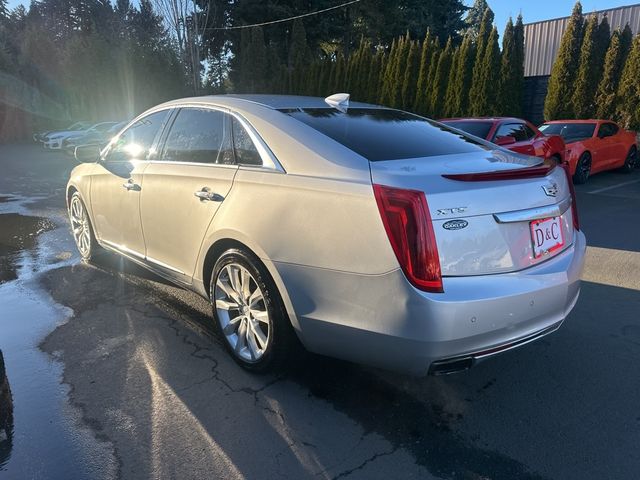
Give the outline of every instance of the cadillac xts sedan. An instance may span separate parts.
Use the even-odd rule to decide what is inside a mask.
[[[66,194],[73,235],[83,259],[89,260],[102,249],[115,252],[210,300],[214,326],[234,360],[247,369],[260,372],[283,364],[298,339],[309,351],[417,375],[449,373],[471,367],[476,361],[526,343],[558,329],[577,301],[586,242],[579,226],[575,197],[565,167],[513,152],[428,119],[399,110],[348,101],[348,95],[339,94],[328,98],[256,95],[209,96],[172,101],[153,108],[133,120],[100,151],[93,146],[77,147],[76,158],[83,162],[72,171]]]

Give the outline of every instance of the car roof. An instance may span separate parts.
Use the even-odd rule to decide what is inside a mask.
[[[477,122],[494,122],[511,121],[526,122],[526,120],[521,119],[514,117],[456,117],[454,118],[446,118],[438,120],[441,122],[460,122],[464,121]]]
[[[242,104],[246,108],[250,108],[250,104],[277,110],[281,109],[308,108],[331,108],[322,97],[287,95],[265,94],[227,94],[225,95],[214,95],[183,98],[167,102],[162,106],[168,106],[184,104],[207,104],[233,107],[237,107]],[[382,106],[360,102],[349,101],[349,108],[387,108]]]
[[[560,123],[565,124],[578,124],[597,123],[604,122],[615,123],[614,121],[610,120],[587,119],[582,120],[578,120],[572,119],[574,120],[556,120],[543,122],[546,124],[556,124]]]

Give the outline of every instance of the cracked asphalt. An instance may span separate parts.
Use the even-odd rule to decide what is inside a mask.
[[[0,430],[0,478],[257,478],[386,479],[390,478],[501,479],[636,479],[640,468],[640,379],[636,367],[640,358],[640,221],[640,170],[627,177],[615,172],[598,175],[577,189],[581,220],[589,245],[581,299],[561,329],[548,337],[484,362],[468,372],[445,377],[412,378],[303,353],[278,375],[252,375],[238,368],[212,333],[209,304],[198,296],[175,287],[129,262],[109,254],[92,265],[80,264],[64,220],[64,182],[73,165],[70,159],[29,146],[4,146],[0,148],[0,247],[0,275],[0,301],[0,342],[14,399],[13,450],[4,460]],[[10,242],[9,222],[45,226],[23,243]],[[20,407],[32,403],[34,394],[60,409],[45,414]],[[49,370],[30,360],[32,354],[46,359]],[[49,449],[58,440],[70,448]],[[45,433],[62,423],[62,433]],[[45,306],[29,306],[34,296]],[[17,349],[23,337],[35,338]],[[77,456],[59,454],[77,448]],[[15,219],[17,214],[41,220]],[[28,467],[37,457],[39,469]],[[34,442],[44,435],[50,442]]]

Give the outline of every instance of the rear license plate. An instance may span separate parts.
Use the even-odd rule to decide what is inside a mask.
[[[564,243],[564,239],[562,230],[560,217],[554,217],[550,218],[542,219],[530,222],[530,228],[533,245],[534,258],[538,258],[542,256],[550,253],[563,247]]]

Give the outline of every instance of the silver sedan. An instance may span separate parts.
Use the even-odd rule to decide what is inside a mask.
[[[418,375],[450,373],[468,368],[480,359],[523,344],[556,330],[577,302],[586,241],[579,227],[575,198],[566,169],[514,153],[441,124],[403,111],[348,101],[348,95],[340,94],[325,99],[293,96],[241,95],[201,97],[172,101],[153,108],[133,120],[100,152],[93,146],[77,147],[76,158],[82,162],[72,171],[67,196],[72,231],[81,255],[87,261],[105,249],[115,252],[211,300],[214,324],[229,352],[242,367],[260,372],[284,363],[297,341],[313,352]]]

